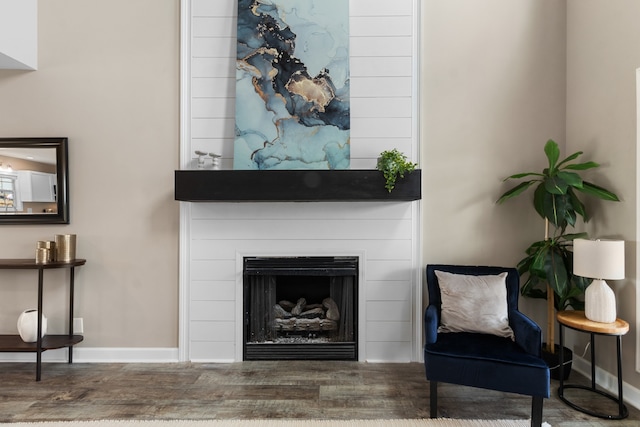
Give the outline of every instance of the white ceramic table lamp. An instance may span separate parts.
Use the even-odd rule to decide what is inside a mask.
[[[576,239],[573,242],[574,260],[573,273],[580,276],[594,279],[585,292],[585,316],[590,320],[603,323],[613,323],[616,319],[616,302],[614,293],[604,280],[617,280],[625,278],[624,240],[598,240]]]

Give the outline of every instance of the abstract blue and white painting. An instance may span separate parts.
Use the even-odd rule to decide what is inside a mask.
[[[349,23],[348,0],[238,0],[235,140],[234,145],[234,169],[348,169],[350,162],[350,117],[349,44],[348,31]]]

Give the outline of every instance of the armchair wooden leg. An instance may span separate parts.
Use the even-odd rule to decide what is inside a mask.
[[[430,417],[433,418],[437,418],[437,382],[435,381],[430,381]]]
[[[543,406],[543,397],[539,396],[533,396],[532,400],[531,423],[531,427],[541,427],[542,422]]]

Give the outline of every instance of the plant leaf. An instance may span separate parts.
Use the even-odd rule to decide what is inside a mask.
[[[576,215],[570,200],[570,198],[566,193],[565,195],[555,196],[556,208],[558,215],[560,219],[558,224],[559,230],[555,230],[557,235],[563,235],[568,224],[572,222],[572,227],[575,223]]]
[[[588,162],[568,165],[563,169],[580,170],[585,170],[593,168],[596,168],[600,166],[598,163],[592,162]]]
[[[579,232],[581,233],[572,233],[564,234],[560,237],[564,240],[568,241],[572,241],[575,239],[580,238],[584,238],[588,237],[588,233],[584,232]]]
[[[583,183],[583,179],[581,178],[579,174],[571,172],[560,171],[557,173],[557,177],[562,179],[568,186],[575,187],[582,187]]]
[[[548,219],[554,226],[564,229],[568,224],[567,217],[568,213],[571,209],[571,205],[568,201],[568,195],[561,195],[546,193],[544,195],[544,218]]]
[[[587,222],[589,218],[588,218],[584,204],[580,201],[575,193],[572,189],[569,189],[567,193],[570,199],[571,204],[576,213],[582,216],[583,220],[583,221]]]
[[[519,184],[506,192],[502,195],[500,197],[495,203],[500,204],[507,200],[516,196],[520,194],[529,188],[533,183],[537,182],[537,180],[529,180],[531,181],[526,181]]]
[[[585,307],[585,303],[579,299],[577,298],[569,298],[567,302],[567,306],[571,306],[574,310],[584,311]],[[568,308],[566,307],[559,309],[561,310],[565,310]]]
[[[549,174],[553,174],[556,168],[556,164],[559,158],[560,152],[559,148],[556,142],[550,139],[545,145],[544,150],[549,162]]]
[[[593,279],[585,278],[580,276],[574,275],[573,278],[573,282],[574,282],[576,286],[576,290],[575,292],[576,296],[581,295],[591,283]]]
[[[581,151],[577,151],[579,152],[574,153],[571,155],[562,160],[562,161],[558,163],[557,167],[560,169],[561,166],[566,163],[575,159],[584,153]]]
[[[576,188],[581,192],[597,197],[604,200],[613,201],[620,201],[617,195],[604,188],[588,182],[583,180],[583,184],[582,188]]]
[[[533,200],[534,208],[541,218],[545,219],[545,197],[547,194],[545,190],[544,182],[537,186],[534,194],[534,198]]]
[[[526,173],[521,173],[512,175],[504,179],[503,181],[506,181],[510,179],[518,179],[522,178],[526,176],[539,176],[543,177],[544,175],[539,173],[531,172],[524,172]]]
[[[568,278],[569,276],[562,255],[559,250],[552,250],[554,249],[548,251],[548,255],[545,259],[545,270],[548,282],[556,294],[563,296],[567,293],[568,285]]]
[[[537,277],[530,275],[522,286],[520,290],[521,295],[525,297],[534,298],[546,299],[546,287],[545,283]],[[538,288],[542,285],[544,285],[544,290]]]
[[[564,215],[564,217],[569,226],[575,227],[577,216],[575,210],[574,211],[572,207],[571,209],[567,209]]]
[[[530,267],[530,273],[531,273],[540,277],[546,277],[546,271],[545,267],[548,249],[546,245],[540,248],[535,254],[532,254],[532,261]]]
[[[548,177],[544,180],[545,188],[549,193],[556,194],[566,194],[567,189],[569,185],[558,175]]]

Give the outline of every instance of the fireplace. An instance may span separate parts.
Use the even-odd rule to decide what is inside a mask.
[[[243,360],[292,360],[296,359],[319,360],[357,360],[358,278],[358,257],[245,257],[243,261],[244,339]]]
[[[233,117],[233,96],[227,96],[230,82],[235,78],[235,44],[228,27],[213,28],[202,23],[212,19],[228,20],[238,14],[234,2],[196,1],[183,13],[184,63],[182,100],[183,106],[180,171],[175,172],[175,198],[180,201],[179,352],[178,359],[198,363],[240,363],[245,357],[246,326],[243,265],[245,256],[287,257],[314,256],[358,256],[357,294],[355,344],[335,344],[350,347],[349,352],[363,362],[405,362],[421,360],[423,335],[422,320],[422,246],[421,181],[420,170],[410,174],[389,194],[384,187],[384,176],[375,169],[376,153],[395,146],[416,161],[420,156],[417,101],[419,91],[413,90],[418,77],[406,59],[418,57],[419,0],[410,0],[399,7],[367,7],[367,2],[357,2],[351,12],[360,22],[377,31],[358,38],[358,48],[352,46],[353,58],[368,56],[389,64],[371,81],[383,86],[388,81],[399,82],[393,91],[373,98],[365,83],[352,86],[352,97],[358,100],[358,114],[353,120],[351,134],[351,170],[231,170],[234,133]],[[195,150],[223,153],[221,170],[192,170]],[[376,25],[381,13],[408,23],[391,34],[386,27]],[[399,114],[380,117],[380,104],[400,105]],[[373,76],[361,66],[361,72],[351,75],[360,82]],[[381,37],[390,43],[391,49],[379,49]],[[223,54],[211,60],[211,48]],[[267,348],[268,342],[248,347]]]

